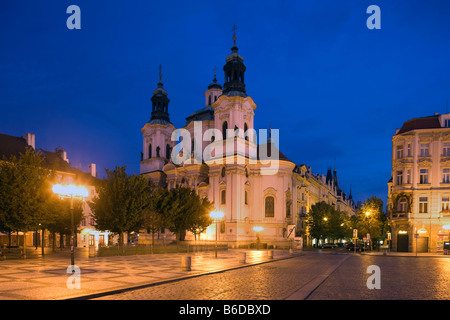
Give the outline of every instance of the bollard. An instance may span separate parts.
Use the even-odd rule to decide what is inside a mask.
[[[273,259],[273,250],[269,250],[268,253],[268,257],[269,259]]]
[[[191,256],[182,256],[181,263],[181,267],[182,271],[191,271]]]
[[[241,253],[240,257],[239,262],[245,264],[246,262],[246,253],[244,252],[245,253]]]
[[[293,250],[291,247],[289,250],[289,255],[293,255]]]

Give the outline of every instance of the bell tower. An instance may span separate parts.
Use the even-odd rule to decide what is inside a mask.
[[[223,87],[223,94],[229,96],[236,96],[247,97],[246,92],[244,80],[244,75],[246,68],[243,62],[244,59],[238,53],[238,48],[236,44],[236,27],[234,24],[233,29],[233,39],[234,43],[231,49],[232,53],[227,56],[225,65],[223,68],[225,75],[225,81]]]
[[[159,81],[151,99],[152,105],[152,110],[150,119],[141,130],[143,134],[143,151],[141,152],[140,173],[150,179],[156,184],[161,185],[165,185],[165,174],[161,171],[164,165],[171,161],[171,154],[174,143],[171,139],[172,132],[176,129],[170,121],[168,110],[169,99],[167,91],[164,89],[162,81],[161,66],[159,67]]]

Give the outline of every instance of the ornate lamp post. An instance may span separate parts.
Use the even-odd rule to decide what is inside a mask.
[[[214,219],[216,223],[216,237],[215,254],[215,258],[217,258],[217,250],[218,232],[218,220],[223,218],[224,216],[225,215],[221,212],[217,211],[213,211],[210,213],[210,217]]]
[[[79,186],[71,185],[64,186],[59,184],[55,184],[52,189],[55,194],[58,194],[61,199],[70,199],[71,226],[71,263],[72,267],[75,265],[74,260],[74,229],[73,200],[74,198],[83,200],[84,198],[88,197],[88,193],[87,189],[83,186]]]

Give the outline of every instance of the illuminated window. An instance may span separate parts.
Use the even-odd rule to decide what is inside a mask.
[[[443,171],[443,176],[442,183],[450,183],[450,169],[448,168],[444,168]]]
[[[427,181],[429,180],[428,177],[428,169],[420,169],[419,182],[421,184],[426,184],[430,183]]]
[[[397,177],[397,185],[402,185],[403,183],[403,171],[397,171],[396,175]]]
[[[269,196],[265,198],[265,217],[274,217],[274,198],[271,196]]]
[[[428,198],[426,197],[419,197],[419,213],[427,213],[428,209]]]
[[[397,153],[397,159],[403,158],[403,145],[400,145],[396,147]]]
[[[442,197],[442,211],[446,211],[446,212],[450,211],[450,201],[449,197]]]
[[[450,156],[450,143],[444,143],[443,146],[443,151],[442,155],[445,156]]]
[[[420,156],[423,157],[428,157],[429,155],[429,144],[420,144]]]

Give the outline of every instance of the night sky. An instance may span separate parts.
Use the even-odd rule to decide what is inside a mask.
[[[215,66],[219,83],[224,83],[223,66],[232,46],[232,25],[236,24],[237,45],[247,68],[245,79],[247,92],[258,106],[255,112],[255,129],[280,128],[280,150],[294,162],[311,166],[313,173],[324,173],[335,164],[341,187],[347,194],[351,186],[354,199],[363,201],[373,195],[386,201],[388,180],[391,174],[391,138],[407,119],[447,112],[446,102],[450,99],[450,1],[425,1],[339,0],[331,1],[88,1],[37,1],[1,0],[0,5],[0,133],[19,136],[29,132],[36,134],[36,147],[49,150],[61,147],[67,151],[72,165],[86,171],[90,163],[96,163],[99,176],[104,176],[104,169],[127,165],[127,173],[138,173],[142,140],[141,129],[150,117],[152,91],[157,87],[159,64],[163,66],[163,82],[170,99],[169,110],[171,121],[177,128],[185,125],[185,117],[204,106],[204,92],[212,80]],[[366,27],[367,7],[374,4],[381,8],[381,30],[370,30]],[[81,8],[81,30],[68,30],[66,8],[73,3]]]

